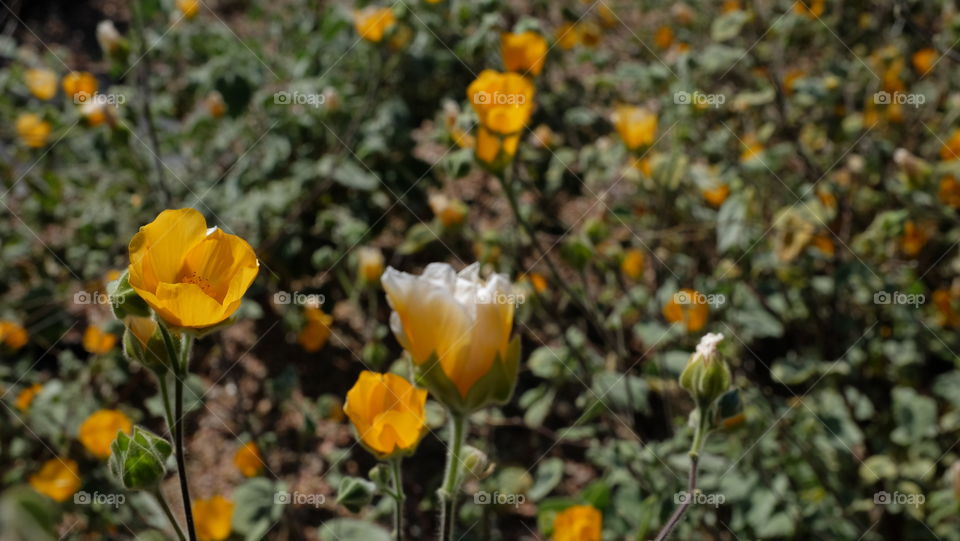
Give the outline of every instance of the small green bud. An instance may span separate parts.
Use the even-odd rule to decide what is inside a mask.
[[[154,487],[162,480],[166,473],[166,461],[172,451],[172,447],[168,441],[139,426],[135,426],[131,436],[119,431],[111,447],[111,454],[108,465],[110,471],[113,477],[125,488],[133,490],[141,490]]]
[[[377,489],[381,490],[390,489],[392,481],[391,478],[391,473],[388,465],[383,463],[379,463],[371,469],[368,474],[368,478],[376,485]]]
[[[717,346],[723,339],[723,335],[718,333],[709,333],[701,339],[696,351],[691,357],[679,378],[680,385],[690,393],[699,408],[707,408],[719,397],[728,390],[731,384],[731,376],[729,368],[717,351]]]
[[[137,361],[158,374],[164,374],[174,361],[169,358],[169,354],[164,342],[158,323],[151,318],[135,316],[128,316],[123,320],[126,328],[123,337],[123,345],[124,353],[129,359]]]
[[[343,477],[338,488],[337,503],[355,513],[371,502],[377,486],[372,482],[365,479],[354,477]]]
[[[462,464],[464,468],[464,472],[467,477],[479,480],[486,478],[493,471],[494,465],[490,463],[488,456],[482,451],[472,446],[466,445],[462,452]]]

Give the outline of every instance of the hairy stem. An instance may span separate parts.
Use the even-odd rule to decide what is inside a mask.
[[[402,477],[402,468],[401,466],[402,458],[397,457],[391,461],[391,467],[393,479],[393,486],[395,502],[395,512],[394,519],[395,537],[396,541],[404,541],[404,522],[403,513],[405,498]]]
[[[456,502],[460,487],[460,457],[464,440],[466,421],[464,414],[451,412],[451,440],[449,445],[445,476],[443,486],[438,492],[441,502],[440,541],[453,541],[454,527],[456,516]]]
[[[173,527],[180,541],[186,541],[185,535],[179,523],[172,512],[169,505],[160,488],[158,487],[153,493],[164,513]]]

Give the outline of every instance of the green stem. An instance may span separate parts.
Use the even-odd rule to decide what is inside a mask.
[[[170,403],[166,371],[161,373],[158,369],[155,373],[158,379],[164,408],[165,417],[168,429],[170,432],[171,437],[174,437],[174,421]]]
[[[403,511],[405,499],[405,494],[403,488],[401,458],[397,457],[391,461],[391,468],[393,476],[393,487],[395,503],[395,514],[394,519],[395,537],[396,541],[405,541]]]
[[[691,504],[693,498],[697,489],[697,479],[699,459],[699,454],[709,431],[706,412],[699,408],[699,418],[689,453],[691,463],[690,468],[687,489],[687,499],[679,505],[669,519],[666,524],[656,537],[655,541],[665,541],[677,525]]]
[[[441,502],[440,541],[451,541],[453,537],[456,514],[456,502],[460,487],[460,457],[464,440],[466,421],[465,414],[451,412],[451,439],[449,447],[443,487],[438,492]]]
[[[174,440],[174,447],[186,523],[190,541],[197,541],[187,478],[184,453],[182,420],[184,402],[183,397],[184,381],[187,376],[188,361],[192,344],[192,337],[185,335],[180,339],[180,348],[177,347],[169,330],[161,324],[160,329],[169,359],[176,359],[173,373],[175,381],[174,386],[174,413],[172,423],[169,428]],[[162,393],[166,394],[164,390],[166,383],[161,383]]]
[[[158,486],[153,492],[154,496],[158,501],[164,513],[175,530],[180,541],[186,541],[186,538],[179,523],[172,512],[166,499],[163,495],[161,490]]]

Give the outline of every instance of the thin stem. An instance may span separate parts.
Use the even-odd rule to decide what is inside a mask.
[[[184,383],[183,378],[187,376],[184,372],[176,377],[175,386],[175,450],[180,486],[188,532],[191,541],[197,541],[195,529],[185,463],[183,439],[183,429],[182,425],[183,409],[183,391]]]
[[[662,541],[666,540],[677,525],[693,501],[697,487],[697,479],[699,458],[699,454],[709,429],[707,419],[707,415],[702,408],[699,408],[699,417],[695,431],[689,454],[691,462],[687,488],[687,496],[682,503],[678,506],[654,541]]]
[[[165,417],[168,429],[172,437],[174,437],[174,418],[171,410],[167,380],[167,375],[165,370],[163,373],[157,370],[156,375],[158,379],[164,408]]]
[[[180,541],[186,541],[185,535],[179,523],[172,512],[167,501],[159,487],[152,492],[158,501],[164,513],[175,530]]]
[[[401,465],[402,459],[398,457],[391,461],[391,468],[393,476],[393,487],[395,503],[395,512],[394,519],[395,537],[396,541],[404,541],[404,524],[403,511],[405,499],[402,477],[402,469]]]
[[[460,457],[464,440],[466,421],[464,414],[451,412],[451,439],[449,447],[444,482],[443,486],[438,492],[441,502],[440,541],[451,541],[453,537],[456,514],[456,502],[460,487]]]

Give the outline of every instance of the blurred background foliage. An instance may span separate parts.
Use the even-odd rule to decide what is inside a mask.
[[[493,476],[470,484],[461,513],[467,539],[548,538],[556,512],[572,503],[590,503],[603,511],[605,539],[647,539],[664,523],[685,483],[691,403],[675,380],[702,332],[721,332],[745,409],[709,440],[701,460],[703,492],[725,495],[722,506],[695,506],[675,533],[678,539],[958,539],[959,328],[957,127],[960,17],[953,1],[504,2],[399,0],[391,6],[397,21],[379,44],[358,37],[351,4],[301,0],[200,2],[191,18],[173,1],[12,3],[3,6],[0,46],[0,180],[0,315],[6,323],[0,371],[0,520],[3,539],[162,539],[163,517],[153,500],[139,496],[119,508],[55,503],[26,487],[28,479],[52,456],[75,459],[85,492],[113,492],[104,466],[75,441],[80,422],[98,408],[120,408],[136,422],[160,428],[162,413],[151,379],[110,343],[92,348],[88,328],[121,331],[99,299],[112,271],[125,268],[130,236],[164,208],[194,206],[218,226],[250,241],[263,265],[235,328],[198,344],[189,445],[197,497],[225,494],[234,502],[234,539],[374,539],[370,521],[389,522],[389,501],[352,511],[334,501],[335,489],[346,475],[364,476],[374,462],[354,445],[339,407],[361,368],[388,369],[401,354],[387,327],[389,311],[377,282],[363,279],[360,247],[379,249],[388,265],[413,272],[432,260],[508,273],[525,295],[516,322],[524,348],[519,388],[508,406],[480,413],[470,440],[498,463]],[[474,162],[469,136],[477,125],[465,89],[482,69],[501,69],[500,33],[531,30],[544,35],[551,46],[537,85],[536,110],[510,171],[521,214],[536,238],[518,225],[499,183]],[[407,464],[410,533],[429,537],[444,445],[431,435]],[[94,73],[101,93],[125,98],[98,123],[59,87],[53,99],[39,99],[25,84],[28,69]],[[643,105],[659,117],[654,143],[641,154],[626,150],[610,118],[616,106]],[[246,479],[228,458],[246,441],[257,442],[266,471]],[[275,505],[275,490],[296,490],[331,495],[317,507]],[[470,505],[470,492],[525,493],[520,506]],[[112,19],[125,43],[113,54],[97,45],[96,25]],[[322,295],[322,313],[278,302],[278,294]],[[880,492],[925,495],[923,505],[876,505]],[[680,290],[711,298],[709,306],[676,306]],[[683,95],[723,96],[720,105],[685,103]],[[38,114],[50,134],[22,125],[23,113]],[[432,429],[442,428],[442,412],[433,408]]]

